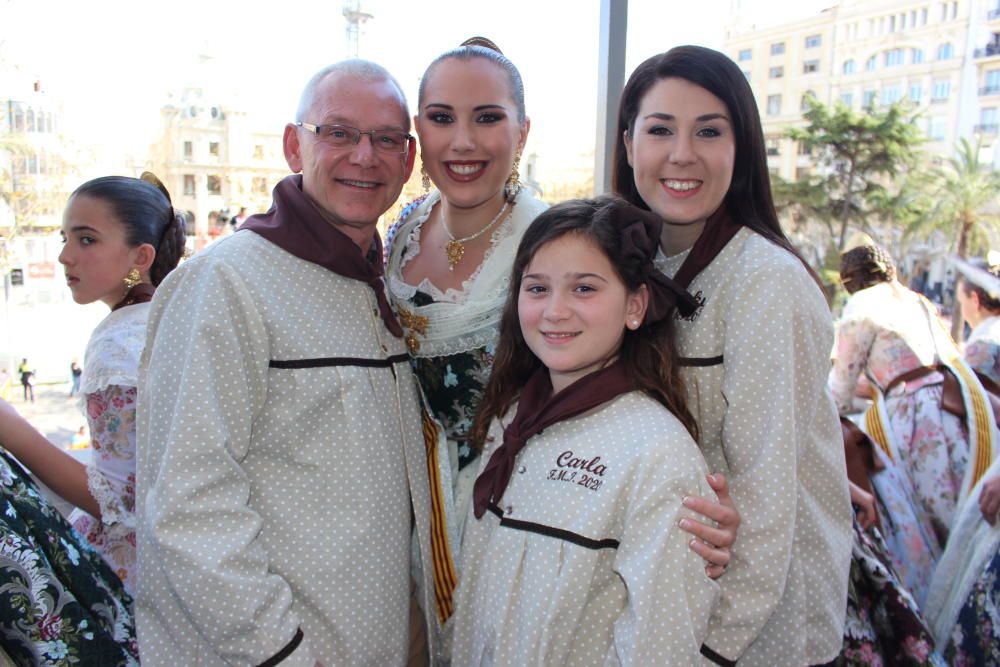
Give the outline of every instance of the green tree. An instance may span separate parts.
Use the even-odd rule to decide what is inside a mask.
[[[974,144],[963,137],[956,145],[954,155],[946,161],[944,167],[935,171],[934,180],[937,185],[931,189],[934,205],[929,215],[920,220],[907,231],[912,234],[926,234],[934,230],[941,230],[950,238],[955,239],[955,253],[963,259],[970,255],[970,250],[981,251],[988,247],[988,231],[1000,229],[1000,217],[995,209],[1000,201],[1000,173],[993,170],[992,165],[980,160],[982,145],[981,139]],[[958,341],[962,328],[962,318],[956,315],[953,319],[952,334]]]
[[[812,155],[816,169],[803,188],[812,203],[811,207],[825,212],[837,249],[843,250],[850,227],[870,230],[870,219],[879,218],[883,212],[878,205],[886,199],[886,186],[899,174],[916,164],[922,137],[914,125],[912,115],[906,107],[894,104],[882,111],[871,107],[857,112],[838,102],[831,108],[810,97],[803,115],[806,126],[789,130],[789,136]]]

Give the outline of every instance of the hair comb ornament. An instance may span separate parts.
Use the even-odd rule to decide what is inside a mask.
[[[492,50],[502,55],[504,54],[501,49],[491,40],[481,36],[473,36],[463,42],[460,46],[476,46]]]

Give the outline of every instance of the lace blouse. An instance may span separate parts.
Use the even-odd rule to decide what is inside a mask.
[[[129,592],[135,591],[136,548],[135,543],[135,476],[136,432],[135,423],[139,360],[145,341],[146,324],[150,307],[149,302],[128,306],[112,312],[96,328],[87,346],[81,383],[81,401],[90,430],[93,459],[88,465],[88,488],[102,510],[100,520],[77,509],[70,518],[73,525],[100,553],[121,578]]]

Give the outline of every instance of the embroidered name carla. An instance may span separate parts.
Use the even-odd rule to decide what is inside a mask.
[[[558,455],[555,462],[556,468],[550,469],[547,476],[548,480],[560,481],[574,483],[590,490],[597,491],[603,484],[603,477],[607,471],[607,465],[603,463],[600,455],[588,459],[576,456],[572,450],[566,450]]]

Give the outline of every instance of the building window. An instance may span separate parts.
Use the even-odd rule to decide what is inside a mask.
[[[914,48],[911,51],[911,64],[922,64],[924,61],[924,54],[922,49]]]
[[[943,43],[938,47],[937,56],[937,60],[947,60],[953,58],[953,47],[951,43]]]
[[[799,142],[797,150],[798,155],[807,156],[812,154],[812,149],[804,142]]]
[[[811,101],[816,99],[815,92],[811,90],[807,90],[801,98],[800,103],[800,110],[804,112],[808,110],[809,104]]]
[[[183,177],[183,191],[184,195],[189,196],[195,196],[196,186],[195,176],[192,174],[185,174]]]
[[[26,115],[27,123],[26,132],[35,132],[36,130],[35,114],[33,110],[29,109]]]
[[[950,94],[950,80],[946,79],[941,79],[933,81],[932,94],[932,101],[943,101],[947,100]]]
[[[785,53],[785,42],[779,42],[777,43],[771,44],[770,51],[770,55],[781,55]]]
[[[738,61],[742,62],[751,60],[752,56],[752,49],[741,49],[738,54]]]
[[[805,37],[805,48],[813,48],[821,46],[821,35],[816,34]]]
[[[910,100],[915,103],[919,103],[921,99],[922,95],[922,86],[919,84],[914,84],[910,86],[909,96]]]
[[[877,64],[877,57],[873,54],[866,62],[866,70],[869,72],[875,71]]]
[[[895,32],[896,30],[896,17],[897,16],[893,15],[889,17],[889,32]]]
[[[254,146],[253,157],[255,159],[264,159],[264,149],[263,145],[257,144]]]
[[[775,116],[781,114],[781,107],[782,99],[780,93],[775,95],[769,95],[767,99],[767,116]]]
[[[841,103],[845,106],[849,108],[853,107],[853,94],[850,92],[846,92],[841,94],[840,99]]]
[[[956,19],[957,17],[958,2],[956,0],[951,3],[951,19]]]
[[[751,82],[751,71],[749,70],[743,70],[743,74],[748,82]]]
[[[981,110],[980,117],[980,123],[984,125],[989,125],[996,126],[998,116],[996,107],[986,107]]]
[[[856,66],[855,62],[852,58],[843,63],[842,70],[845,75],[853,74],[855,72]]]
[[[190,160],[193,156],[193,141],[183,141],[183,157]]]
[[[980,92],[984,94],[994,94],[1000,92],[1000,70],[990,70],[986,73],[984,89]]]
[[[862,106],[866,108],[871,107],[874,103],[877,94],[877,90],[865,90],[863,93]]]
[[[769,71],[769,78],[772,79],[783,78],[783,66],[777,66],[775,67],[771,67]]]
[[[881,103],[884,105],[890,105],[899,101],[902,95],[901,88],[899,85],[893,85],[882,88]]]
[[[267,192],[267,177],[254,177],[252,183],[252,187],[254,192],[258,194],[262,194]]]
[[[819,71],[819,60],[808,60],[803,63],[803,74],[815,73]]]
[[[213,156],[219,156],[220,146],[219,142],[209,142],[209,154]]]
[[[944,116],[937,116],[930,119],[928,133],[931,140],[940,141],[946,139],[947,129],[948,118]]]
[[[766,139],[766,154],[769,156],[780,156],[780,137],[772,136],[768,136]]]
[[[217,175],[208,175],[206,183],[208,193],[211,194],[218,195],[222,193],[221,178]]]
[[[885,52],[885,67],[902,65],[904,61],[904,50],[899,48],[895,49],[892,49]]]
[[[928,21],[928,8],[924,7],[921,11],[921,16],[920,25],[926,25]]]

